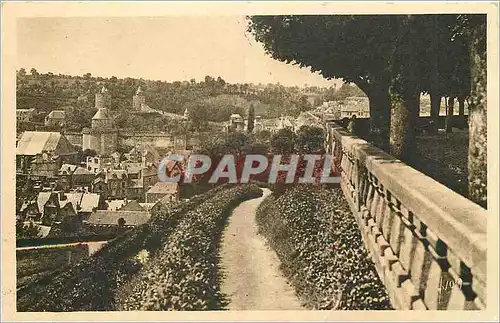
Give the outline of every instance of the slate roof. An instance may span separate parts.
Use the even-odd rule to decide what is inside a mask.
[[[60,169],[59,171],[59,175],[70,175],[74,173],[79,166],[75,165],[67,164],[63,164]]]
[[[49,200],[52,193],[53,192],[40,192],[37,197],[38,212],[41,213],[43,212],[44,208],[44,206],[48,201]]]
[[[125,205],[127,201],[123,200],[117,199],[115,200],[110,200],[106,201],[107,205],[107,210],[110,211],[115,211],[119,209]]]
[[[87,221],[88,223],[98,225],[118,225],[118,220],[122,217],[125,221],[125,225],[129,226],[131,225],[135,226],[140,225],[145,223],[149,220],[151,216],[149,212],[141,211],[114,211],[98,210],[91,215]]]
[[[150,212],[153,207],[158,203],[156,202],[154,203],[139,203],[139,204],[145,211]]]
[[[81,200],[80,204],[80,208],[79,212],[85,212],[89,213],[94,211],[99,206],[100,196],[99,194],[95,193],[84,193]]]
[[[94,211],[98,207],[100,198],[99,194],[95,193],[76,192],[64,193],[65,199],[61,200],[59,194],[56,192],[40,192],[37,197],[37,202],[38,210],[41,214],[44,209],[44,205],[48,202],[52,194],[57,196],[57,200],[60,208],[64,208],[69,202],[77,212],[83,212],[90,213]],[[80,204],[80,208],[76,207]]]
[[[176,193],[178,188],[178,184],[177,183],[163,182],[158,182],[147,191],[147,194],[162,194],[160,193],[167,194]]]
[[[52,110],[47,116],[47,118],[54,119],[65,119],[65,111],[63,110]]]
[[[16,151],[16,155],[28,155],[33,156],[45,152],[49,152],[55,155],[75,154],[77,152],[66,137],[57,132],[47,132],[26,131],[23,134],[17,145]]]
[[[125,204],[125,205],[118,209],[118,211],[147,211],[144,207],[139,204],[136,200],[133,200],[129,202]]]
[[[93,174],[92,172],[83,167],[77,167],[73,174],[76,175],[89,175]]]
[[[92,120],[101,120],[110,119],[110,117],[106,108],[99,108],[98,110],[93,117]]]

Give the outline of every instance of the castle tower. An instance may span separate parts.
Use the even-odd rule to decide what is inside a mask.
[[[110,94],[106,88],[107,87],[103,86],[100,92],[96,93],[95,96],[95,106],[97,109],[104,108],[110,108],[111,106],[111,98]]]
[[[145,105],[145,97],[143,92],[140,86],[139,86],[137,90],[135,95],[133,97],[133,110],[138,111],[140,111],[142,107],[142,105]]]
[[[109,129],[113,127],[113,121],[111,117],[110,117],[107,109],[105,108],[99,108],[95,115],[93,116],[92,121],[92,129],[99,130]]]
[[[111,98],[106,88],[104,86],[100,92],[96,94],[96,106],[98,110],[92,119],[92,124],[91,128],[84,128],[82,132],[83,134],[83,149],[90,149],[94,150],[101,155],[110,155],[116,151],[118,142],[118,132],[113,123],[113,119],[109,113],[107,107],[111,106]]]

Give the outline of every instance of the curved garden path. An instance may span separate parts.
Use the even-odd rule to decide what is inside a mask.
[[[223,276],[221,290],[228,298],[227,310],[302,310],[301,305],[293,289],[282,275],[279,268],[280,262],[275,252],[268,247],[263,237],[257,233],[257,225],[255,219],[256,210],[265,197],[271,193],[268,189],[263,189],[264,193],[262,197],[246,201],[234,209],[227,226],[223,234],[221,244],[220,263]]]

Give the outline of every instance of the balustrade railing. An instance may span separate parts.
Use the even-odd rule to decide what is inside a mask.
[[[486,305],[486,227],[487,223],[486,210],[363,140],[353,136],[334,122],[327,122],[326,127],[326,147],[341,172],[341,187],[360,228],[364,242],[371,255],[378,273],[388,292],[394,307],[398,309],[433,310],[475,310],[484,309]]]

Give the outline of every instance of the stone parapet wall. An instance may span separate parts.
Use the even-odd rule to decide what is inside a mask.
[[[341,187],[361,230],[364,242],[376,266],[379,275],[387,289],[394,307],[398,309],[431,310],[477,310],[486,308],[486,281],[487,214],[486,210],[425,175],[387,154],[363,140],[353,136],[333,121],[326,124],[326,146],[328,153],[334,157],[336,166],[341,170]]]

